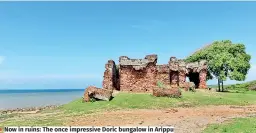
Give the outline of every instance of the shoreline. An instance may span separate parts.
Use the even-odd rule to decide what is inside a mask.
[[[19,113],[29,113],[31,112],[36,113],[43,110],[48,109],[54,109],[59,107],[60,106],[62,105],[47,105],[49,106],[34,107],[17,108],[13,109],[6,109],[0,110],[0,115],[6,114]]]
[[[84,89],[43,89],[39,90],[33,89],[34,90],[30,89],[25,90],[0,90],[0,97],[1,95],[0,102],[0,115],[5,114],[20,113],[24,113],[28,112],[29,113],[36,112],[47,109],[52,109],[68,103],[73,101],[74,100],[82,97]]]

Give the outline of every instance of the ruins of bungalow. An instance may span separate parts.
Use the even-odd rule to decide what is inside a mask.
[[[112,60],[108,60],[105,66],[105,70],[103,78],[103,89],[116,90],[120,91],[133,92],[147,92],[151,93],[156,86],[157,82],[161,82],[166,85],[169,85],[173,87],[178,87],[183,88],[187,82],[192,82],[195,84],[195,88],[199,88],[203,89],[207,88],[206,84],[207,68],[207,62],[203,60],[198,62],[187,63],[183,60],[173,57],[172,56],[167,64],[158,65],[157,62],[158,57],[154,54],[151,55],[147,55],[144,59],[132,59],[126,56],[119,57],[119,63],[117,64]],[[190,81],[185,81],[187,77]]]

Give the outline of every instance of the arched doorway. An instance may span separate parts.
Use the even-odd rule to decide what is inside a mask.
[[[189,72],[187,76],[190,82],[194,82],[195,86],[195,88],[199,88],[200,79],[199,78],[199,73],[197,72]]]

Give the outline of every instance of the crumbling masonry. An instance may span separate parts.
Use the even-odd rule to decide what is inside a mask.
[[[126,91],[131,92],[149,92],[151,93],[156,86],[157,82],[161,82],[165,84],[170,86],[183,88],[187,82],[186,78],[190,79],[188,82],[194,82],[196,88],[206,88],[207,65],[206,61],[203,60],[199,62],[187,63],[186,64],[183,60],[179,60],[175,57],[171,57],[168,64],[161,65],[157,65],[157,55],[148,55],[143,59],[131,59],[126,56],[121,56],[119,59],[119,63],[117,66],[113,60],[110,60],[106,63],[105,68],[103,84],[103,89],[114,90]]]

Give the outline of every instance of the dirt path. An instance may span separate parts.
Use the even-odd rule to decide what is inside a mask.
[[[175,133],[200,133],[208,124],[217,123],[221,123],[232,118],[241,117],[246,117],[252,115],[256,116],[256,105],[252,106],[210,106],[206,107],[186,108],[179,108],[156,110],[135,110],[125,111],[107,112],[95,114],[88,115],[82,117],[72,118],[71,122],[67,123],[67,125],[78,126],[93,126],[91,125],[98,126],[175,126]]]

